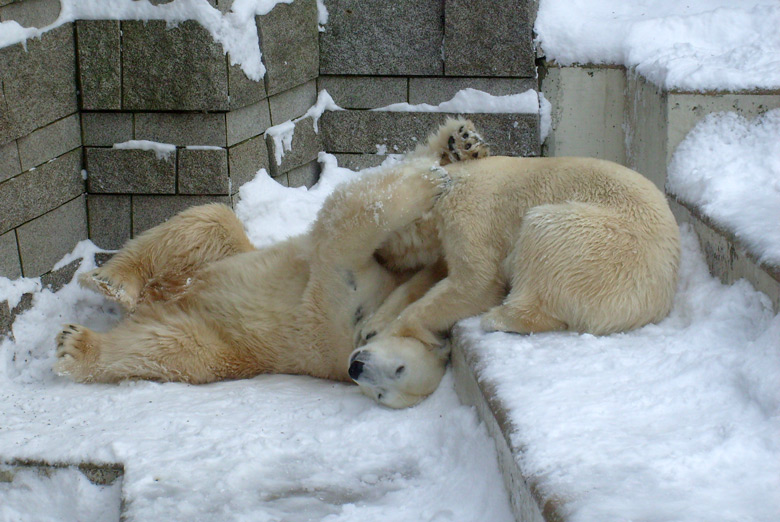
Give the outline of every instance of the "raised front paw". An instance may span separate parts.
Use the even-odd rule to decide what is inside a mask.
[[[460,124],[449,137],[447,141],[447,149],[442,160],[442,164],[483,158],[490,155],[489,147],[470,120],[459,120]]]
[[[91,372],[97,357],[96,346],[92,339],[93,333],[85,327],[73,324],[66,324],[56,338],[57,348],[56,352],[57,360],[54,367],[56,373],[63,376],[68,376],[77,381],[89,381],[91,377]]]

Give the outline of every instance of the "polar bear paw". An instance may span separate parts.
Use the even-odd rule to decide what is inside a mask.
[[[57,361],[54,366],[54,371],[60,376],[69,376],[75,380],[82,381],[89,379],[89,367],[93,364],[96,354],[94,343],[90,342],[92,332],[85,327],[73,324],[66,324],[57,336],[56,341],[57,348],[56,353]]]
[[[128,310],[133,310],[137,304],[138,298],[138,291],[131,289],[119,279],[113,276],[109,270],[104,266],[84,273],[79,276],[79,282],[82,287],[91,289],[121,304]]]
[[[469,120],[459,120],[460,125],[457,126],[447,139],[446,145],[447,149],[444,153],[442,160],[442,164],[444,164],[483,158],[490,155],[490,151],[489,147],[479,132],[477,132],[473,123]]]

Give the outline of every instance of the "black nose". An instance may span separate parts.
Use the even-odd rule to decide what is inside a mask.
[[[354,360],[350,365],[348,372],[349,376],[354,380],[357,380],[363,370],[364,364],[363,362],[358,360]]]

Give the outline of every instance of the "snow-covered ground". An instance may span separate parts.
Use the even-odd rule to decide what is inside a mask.
[[[535,30],[545,55],[561,65],[582,64],[620,64],[631,67],[657,85],[665,88],[697,91],[714,90],[769,89],[780,87],[780,4],[775,0],[540,0]]]
[[[751,121],[733,113],[717,113],[704,118],[686,137],[677,148],[668,169],[667,190],[684,201],[693,205],[722,227],[730,231],[762,261],[780,266],[780,109],[775,109]]]
[[[253,379],[202,386],[132,382],[116,385],[81,385],[53,375],[54,337],[61,323],[74,321],[104,330],[118,319],[117,307],[72,282],[55,294],[45,289],[36,293],[33,308],[15,319],[13,337],[0,343],[0,456],[56,462],[122,463],[125,470],[122,486],[128,517],[133,520],[383,521],[510,521],[511,516],[492,441],[472,409],[459,404],[449,374],[437,392],[417,408],[399,411],[382,408],[361,394],[355,386],[296,376],[267,375]],[[261,171],[255,180],[243,186],[237,211],[255,244],[262,245],[305,230],[328,193],[340,182],[357,174],[336,166],[334,157],[321,155],[326,168],[319,184],[311,190],[281,187]],[[67,520],[74,507],[62,511],[60,498],[79,490],[85,495],[101,494],[97,487],[52,477],[43,481],[27,475],[14,484],[0,486],[0,521]],[[95,502],[87,502],[74,520],[104,520]],[[84,242],[76,249],[89,254],[89,242]],[[100,498],[115,499],[109,492]]]

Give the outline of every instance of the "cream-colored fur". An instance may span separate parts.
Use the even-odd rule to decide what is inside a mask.
[[[601,335],[628,330],[663,319],[670,311],[676,285],[679,256],[679,230],[663,194],[647,179],[628,168],[603,160],[580,158],[519,158],[495,157],[476,162],[458,163],[446,167],[453,185],[434,207],[450,275],[403,313],[393,328],[399,332],[423,329],[432,332],[445,330],[459,319],[486,311],[483,327],[525,333],[564,329]]]
[[[80,282],[123,304],[128,316],[113,329],[102,334],[78,325],[66,325],[58,337],[56,371],[82,382],[114,382],[125,379],[147,379],[201,383],[252,376],[265,372],[301,374],[348,381],[348,356],[355,346],[359,327],[402,282],[411,281],[393,299],[399,309],[424,293],[444,275],[434,229],[424,219],[447,179],[431,166],[472,142],[462,136],[473,128],[468,122],[451,121],[401,164],[340,187],[326,201],[309,233],[270,247],[255,251],[231,209],[217,204],[191,208],[131,241],[104,266],[81,275]],[[424,349],[412,356],[422,362],[409,367],[402,379],[410,381],[406,391],[383,402],[393,406],[409,406],[404,393],[411,397],[425,396],[437,387],[447,355]],[[408,272],[430,264],[414,276]],[[486,147],[476,146],[484,156]]]
[[[363,326],[361,336],[370,342],[350,357],[359,386],[370,396],[385,395],[394,383],[385,377],[398,361],[393,346],[438,348],[440,335],[460,319],[480,314],[483,329],[523,333],[569,330],[599,334],[627,331],[663,319],[670,311],[676,285],[679,256],[679,231],[663,194],[649,181],[632,170],[607,161],[584,158],[524,158],[496,157],[453,164],[444,167],[452,181],[446,193],[437,201],[431,217],[438,231],[449,274],[409,306],[398,306],[395,296],[404,294],[413,280],[397,289]]]

